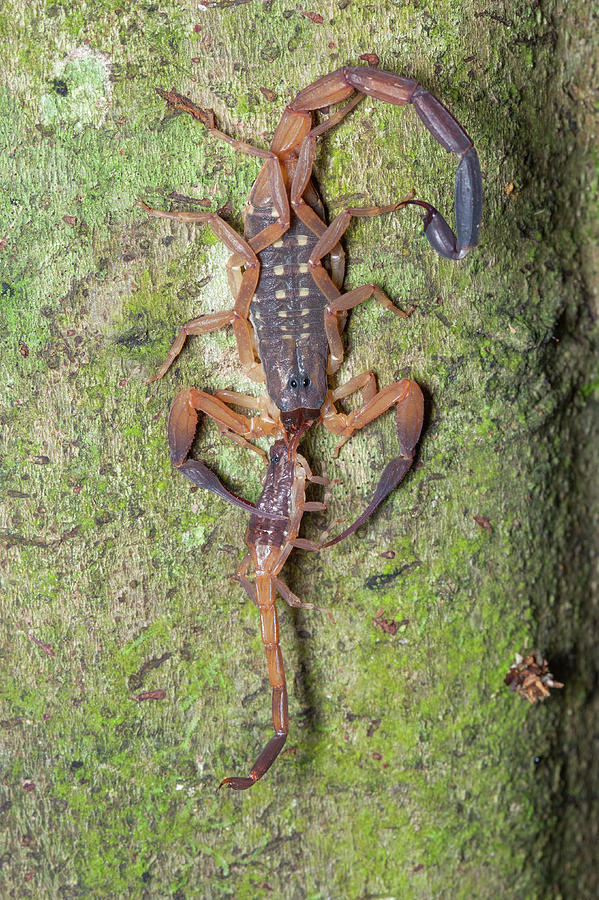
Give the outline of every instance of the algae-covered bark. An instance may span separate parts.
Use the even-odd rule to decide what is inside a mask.
[[[45,3],[8,0],[0,12],[3,89],[0,95],[3,579],[1,658],[0,892],[7,897],[451,898],[596,896],[597,790],[594,626],[599,625],[595,552],[597,411],[596,330],[596,180],[590,148],[597,109],[587,62],[593,56],[591,6],[535,3],[323,2],[305,9],[283,3]],[[427,419],[417,467],[357,536],[325,553],[296,553],[283,575],[301,598],[332,610],[336,624],[314,612],[282,610],[282,644],[291,687],[289,747],[263,782],[243,796],[214,793],[223,775],[244,772],[269,733],[270,710],[256,611],[231,579],[241,555],[245,516],[191,487],[170,468],[165,441],[165,412],[181,387],[258,389],[242,377],[229,332],[193,339],[163,381],[146,386],[182,320],[228,304],[223,250],[206,230],[150,220],[133,203],[138,196],[166,209],[172,190],[199,198],[203,208],[227,208],[235,226],[258,165],[214,141],[186,117],[168,117],[154,87],[175,88],[214,110],[226,131],[265,147],[285,103],[307,82],[366,53],[377,53],[381,67],[416,78],[444,101],[476,141],[483,169],[486,202],[480,248],[458,265],[434,256],[412,211],[353,224],[347,235],[349,286],[375,281],[399,304],[417,306],[405,324],[372,303],[351,314],[342,380],[371,367],[383,385],[409,374],[427,391]],[[411,189],[449,213],[456,161],[435,145],[412,111],[367,100],[321,145],[316,168],[329,209],[394,201]],[[327,517],[306,517],[308,537],[362,509],[384,462],[397,451],[391,413],[351,440],[332,463],[333,439],[316,430],[304,444],[316,472],[324,460],[336,483]],[[565,688],[540,707],[529,707],[502,684],[514,653],[539,644]],[[206,425],[195,448],[239,493],[257,496],[263,465]],[[162,701],[135,699],[153,689],[166,691]]]

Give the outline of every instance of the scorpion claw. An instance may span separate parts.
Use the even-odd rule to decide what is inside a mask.
[[[409,381],[407,395],[397,404],[397,432],[401,456],[412,459],[414,451],[420,437],[424,415],[424,398],[420,387],[413,381]]]
[[[202,462],[194,459],[189,459],[180,464],[178,468],[190,481],[215,494],[230,503],[256,516],[283,522],[287,521],[287,517],[265,510],[260,510],[252,503],[235,494],[225,487],[219,477]]]
[[[168,438],[171,460],[174,466],[180,467],[186,458],[194,438],[198,422],[198,414],[191,402],[191,390],[180,391],[174,401],[169,415],[168,428]]]
[[[387,464],[380,478],[371,501],[359,517],[338,536],[319,545],[318,549],[327,548],[339,542],[356,531],[363,524],[382,502],[401,481],[409,470],[413,462],[415,449],[419,439],[423,423],[424,401],[422,391],[414,381],[408,381],[406,393],[397,402],[397,431],[400,454]]]
[[[198,422],[198,414],[194,404],[194,389],[181,391],[176,397],[170,412],[168,426],[168,438],[172,464],[192,482],[252,514],[272,520],[286,521],[287,517],[265,510],[257,509],[255,505],[230,491],[213,471],[201,461],[186,458],[194,438]]]

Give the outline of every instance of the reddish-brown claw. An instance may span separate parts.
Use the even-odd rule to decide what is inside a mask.
[[[280,430],[276,424],[266,420],[250,419],[233,411],[223,400],[206,393],[193,389],[179,392],[172,405],[168,423],[168,438],[172,464],[195,484],[219,496],[228,502],[262,518],[279,521],[286,521],[286,517],[266,509],[258,510],[255,505],[230,491],[222,482],[219,477],[202,462],[194,459],[188,459],[188,453],[196,433],[198,422],[198,412],[201,411],[212,418],[226,434],[254,450],[261,452],[246,440],[246,436],[257,437]],[[233,392],[228,392],[228,396],[235,398]]]
[[[413,463],[415,449],[420,437],[424,413],[424,400],[421,389],[415,382],[406,379],[381,391],[356,412],[349,415],[331,412],[328,419],[322,419],[333,432],[343,434],[343,441],[347,440],[355,430],[364,426],[395,403],[397,408],[397,431],[400,454],[387,464],[380,478],[372,498],[364,511],[355,521],[336,537],[320,544],[319,549],[330,547],[352,534],[361,526],[404,477]]]

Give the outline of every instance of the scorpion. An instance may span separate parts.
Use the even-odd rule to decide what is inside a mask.
[[[154,380],[164,375],[183,348],[187,336],[209,333],[231,323],[243,371],[251,380],[266,382],[266,399],[220,390],[212,397],[201,392],[186,395],[200,404],[197,408],[213,417],[221,429],[240,443],[267,435],[282,437],[318,420],[340,438],[335,457],[346,439],[394,405],[412,404],[415,418],[423,408],[417,390],[404,380],[377,392],[374,375],[369,371],[330,391],[327,376],[336,372],[344,359],[341,332],[348,311],[372,297],[399,317],[407,317],[376,285],[367,284],[341,294],[345,265],[340,240],[353,217],[373,217],[411,204],[423,208],[424,233],[434,249],[445,258],[461,259],[477,244],[482,210],[481,170],[472,140],[439,100],[414,80],[366,66],[340,68],[303,89],[285,109],[268,152],[226,135],[216,127],[214,114],[174,91],[157,91],[173,109],[189,113],[213,135],[243,153],[265,160],[247,201],[244,239],[216,213],[159,210],[137,201],[150,215],[186,222],[207,224],[232,253],[226,268],[235,302],[231,310],[202,315],[183,324]],[[455,183],[456,236],[437,209],[427,202],[410,198],[387,206],[343,209],[328,227],[324,222],[324,209],[311,177],[317,138],[342,120],[367,95],[398,105],[412,104],[423,123],[444,148],[460,157]],[[396,485],[404,466],[399,456],[384,470],[374,495],[380,503]],[[364,403],[349,415],[338,411],[334,403],[360,390]],[[312,127],[312,111],[349,99],[348,103],[316,127]],[[260,411],[261,417],[241,418],[229,406],[234,405]],[[329,270],[322,264],[328,256]],[[172,460],[179,465],[184,457]]]
[[[352,534],[402,480],[412,463],[422,427],[424,410],[423,393],[414,381],[405,378],[378,391],[374,375],[369,370],[330,390],[327,380],[343,363],[342,332],[348,312],[371,297],[402,319],[411,314],[396,307],[378,286],[367,284],[342,293],[346,259],[340,242],[352,218],[379,216],[414,204],[423,209],[424,233],[433,249],[447,259],[460,260],[477,244],[482,212],[481,172],[473,141],[439,100],[415,80],[367,66],[344,66],[302,89],[284,111],[268,151],[229,136],[217,127],[213,111],[203,109],[176,91],[157,90],[171,109],[190,114],[214,136],[240,152],[264,161],[251,190],[244,217],[244,239],[218,213],[158,210],[136,201],[151,216],[207,225],[232,253],[226,266],[234,304],[229,310],[201,315],[183,324],[153,381],[164,376],[183,348],[188,336],[206,334],[231,324],[243,370],[252,381],[265,382],[267,396],[258,398],[223,389],[210,394],[191,388],[178,393],[169,416],[169,446],[172,463],[196,483],[251,512],[248,546],[255,568],[256,590],[264,634],[276,634],[274,603],[275,588],[281,592],[277,574],[292,546],[302,546],[295,530],[307,505],[302,497],[307,473],[297,451],[300,438],[318,420],[339,439],[334,457],[352,434],[395,405],[399,454],[388,463],[364,512],[337,537],[305,549],[323,549]],[[456,235],[435,207],[410,195],[391,205],[343,209],[327,227],[323,206],[312,177],[317,138],[339,123],[366,95],[396,105],[413,105],[419,118],[442,147],[460,158],[455,181]],[[277,461],[271,456],[263,491],[256,505],[234,495],[204,463],[188,458],[200,411],[214,420],[223,434],[267,457],[251,440],[274,436]],[[282,748],[287,732],[286,693],[283,682],[272,682],[281,659],[277,641],[266,654],[273,691],[273,719],[275,735],[255,764],[249,779],[227,779],[222,783],[239,790],[249,787],[267,770]],[[335,403],[359,391],[363,397],[360,407],[347,414],[338,410]],[[313,126],[313,112],[349,101],[320,124]],[[259,546],[270,561],[266,572],[259,568]],[[245,571],[238,576],[247,591],[250,584]],[[260,415],[243,415],[232,406]]]
[[[303,603],[278,576],[293,546],[315,549],[314,543],[298,537],[303,512],[326,510],[326,503],[305,500],[306,480],[321,484],[328,484],[328,478],[313,475],[307,462],[297,451],[299,431],[290,442],[280,438],[272,445],[262,491],[255,505],[249,504],[251,514],[245,540],[248,551],[235,576],[259,610],[262,641],[265,649],[269,682],[272,688],[272,718],[275,733],[260,754],[247,777],[227,777],[219,784],[239,791],[249,788],[266,773],[283,748],[288,734],[289,718],[284,664],[279,642],[279,628],[275,601],[278,593],[292,607],[318,609],[314,604]],[[189,459],[180,468],[191,481],[204,487],[207,469],[199,460]],[[169,435],[173,430],[184,405],[174,402],[169,419]],[[218,494],[238,506],[246,503],[224,487],[221,483]],[[252,566],[254,583],[246,576]]]

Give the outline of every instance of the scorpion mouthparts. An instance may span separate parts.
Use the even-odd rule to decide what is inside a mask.
[[[287,445],[296,448],[301,438],[311,425],[319,419],[320,415],[320,409],[310,409],[301,407],[293,410],[281,412],[281,421],[285,430],[285,438]]]

